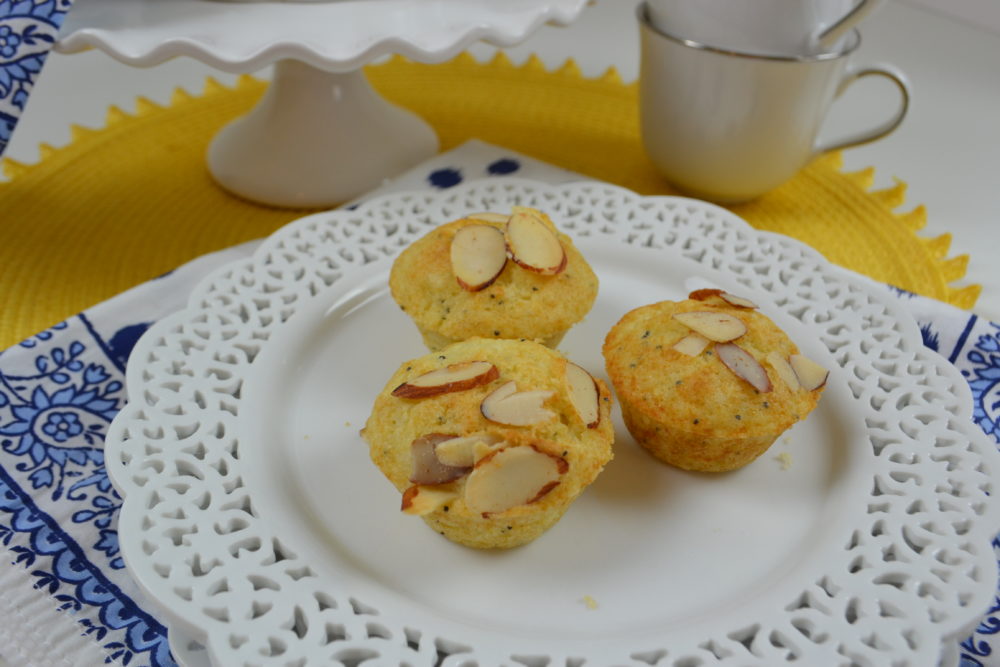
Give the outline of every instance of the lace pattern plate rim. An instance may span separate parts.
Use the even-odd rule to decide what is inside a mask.
[[[373,263],[383,262],[434,224],[468,212],[518,203],[551,210],[566,231],[582,241],[596,239],[657,250],[727,273],[746,290],[771,292],[777,309],[817,333],[862,412],[875,465],[861,522],[845,537],[844,550],[829,559],[829,571],[807,584],[771,617],[746,627],[700,627],[685,646],[620,645],[596,662],[658,665],[775,663],[837,659],[872,665],[890,656],[907,664],[935,664],[942,640],[969,630],[992,599],[997,569],[990,545],[998,523],[990,478],[998,464],[995,449],[971,424],[953,416],[972,413],[966,382],[944,360],[923,349],[918,331],[893,304],[841,275],[814,252],[783,237],[757,232],[728,212],[703,202],[667,197],[646,198],[596,182],[554,187],[527,181],[476,182],[444,192],[389,195],[350,211],[322,212],[279,230],[251,259],[214,273],[193,293],[187,310],[156,325],[137,347],[128,371],[129,405],[112,427],[107,446],[109,473],[125,498],[120,527],[124,557],[142,585],[192,636],[208,642],[224,664],[291,664],[351,655],[426,664],[578,664],[581,657],[560,649],[500,655],[455,638],[397,621],[349,595],[330,595],[313,567],[282,542],[274,526],[257,526],[252,495],[240,475],[239,444],[231,437],[240,416],[241,380],[271,335],[305,303]],[[267,585],[249,591],[217,577],[230,568]],[[274,589],[295,603],[275,602]],[[253,630],[234,631],[236,618]]]

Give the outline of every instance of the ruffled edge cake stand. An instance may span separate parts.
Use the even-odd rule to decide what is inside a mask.
[[[80,0],[66,21],[56,51],[72,54],[95,47],[123,63],[139,67],[155,66],[177,56],[189,56],[226,73],[249,73],[274,64],[273,81],[253,111],[227,125],[214,138],[206,151],[209,170],[220,186],[241,197],[264,204],[297,208],[329,207],[353,198],[436,153],[439,143],[431,126],[414,114],[385,101],[369,84],[361,67],[381,57],[397,53],[422,63],[444,62],[480,40],[499,46],[513,46],[547,23],[570,24],[581,12],[587,0],[362,0],[323,2],[214,2],[206,0]]]

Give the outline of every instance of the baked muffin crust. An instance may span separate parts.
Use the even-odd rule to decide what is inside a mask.
[[[392,266],[389,283],[393,298],[414,321],[431,351],[474,336],[494,338],[538,340],[551,347],[556,346],[567,330],[582,319],[592,307],[598,291],[598,279],[569,237],[559,232],[545,214],[534,209],[514,209],[533,212],[554,234],[565,252],[565,266],[555,275],[528,270],[514,261],[507,261],[502,270],[489,285],[476,291],[463,288],[453,272],[451,254],[452,241],[459,230],[470,225],[485,225],[504,231],[504,216],[466,217],[440,226],[416,241],[401,253]]]
[[[403,495],[409,494],[412,503],[422,490],[440,494],[434,499],[449,498],[429,510],[417,512],[433,529],[453,541],[476,548],[509,548],[532,541],[557,521],[572,502],[597,476],[612,457],[613,428],[610,417],[611,394],[602,381],[591,378],[600,417],[594,424],[586,422],[572,396],[566,373],[571,364],[557,352],[535,342],[474,338],[402,364],[377,398],[362,435],[369,444],[371,459]],[[491,486],[475,476],[491,462],[515,465],[514,458],[532,458],[536,454],[557,473],[552,484],[535,498],[528,492],[523,502],[498,511],[481,498],[483,489]],[[426,486],[414,481],[414,442],[430,434],[439,434],[447,438],[481,436],[484,442],[472,466],[450,481]],[[486,362],[497,370],[480,384],[418,398],[401,398],[399,389],[439,369],[460,368],[471,362]],[[548,415],[524,425],[510,425],[510,406],[496,408],[489,398],[513,382],[518,393],[538,392],[537,410]],[[509,450],[529,447],[514,456]]]
[[[661,460],[686,470],[725,471],[739,468],[761,455],[782,433],[814,409],[823,387],[810,391],[783,382],[773,364],[774,355],[786,359],[799,353],[797,346],[767,317],[751,308],[736,307],[715,295],[700,300],[666,301],[638,308],[626,314],[608,333],[603,348],[607,371],[620,401],[625,422],[635,439]],[[673,315],[693,312],[722,313],[736,318],[746,325],[746,332],[731,342],[750,355],[765,373],[770,385],[764,392],[739,375],[719,358],[717,345],[709,341],[704,350],[693,356],[677,350],[674,346],[693,332]]]

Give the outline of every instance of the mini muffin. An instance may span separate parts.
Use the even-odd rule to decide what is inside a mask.
[[[474,338],[402,364],[378,396],[362,434],[370,446],[371,459],[402,494],[401,510],[422,517],[432,528],[450,540],[475,548],[510,548],[530,542],[556,523],[572,502],[597,476],[612,457],[611,395],[605,384],[556,352],[536,342]]]
[[[539,340],[550,347],[555,347],[569,328],[582,319],[592,307],[598,290],[598,279],[569,237],[558,232],[548,216],[534,209],[515,207],[511,216],[489,213],[467,217],[442,225],[415,242],[401,253],[392,266],[389,283],[393,298],[414,321],[429,349],[437,350],[451,343],[475,337]]]
[[[626,314],[608,333],[603,348],[607,371],[618,397],[627,428],[639,443],[664,462],[686,470],[720,472],[738,469],[762,455],[778,436],[814,409],[826,383],[827,370],[800,354],[790,338],[748,300],[717,290],[698,290],[681,302],[666,301],[641,307]]]

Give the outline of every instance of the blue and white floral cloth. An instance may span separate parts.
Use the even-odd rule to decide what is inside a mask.
[[[56,40],[65,15],[72,4],[72,0],[0,0],[0,157],[11,138],[15,126],[24,109],[30,92],[48,54]]]
[[[13,666],[93,665],[174,666],[167,642],[167,628],[130,578],[119,554],[116,520],[121,501],[106,476],[102,445],[109,423],[125,402],[124,367],[137,338],[156,320],[183,307],[189,292],[208,272],[225,263],[249,256],[256,246],[255,242],[202,257],[163,277],[137,287],[49,329],[0,354],[0,552],[7,556],[0,563],[0,652]],[[926,344],[952,361],[968,380],[975,399],[974,421],[1000,444],[1000,326],[947,305],[886,287],[905,303],[920,324]],[[481,142],[473,142],[436,157],[370,195],[425,187],[448,188],[467,179],[513,175],[554,183],[578,180],[577,175]],[[962,667],[1000,664],[1000,599],[973,635],[960,644]],[[0,56],[3,48],[3,12],[19,6],[0,0]]]

